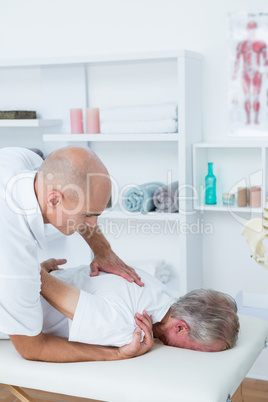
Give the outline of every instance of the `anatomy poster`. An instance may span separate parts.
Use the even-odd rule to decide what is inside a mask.
[[[230,134],[234,136],[253,137],[268,136],[268,58],[267,54],[268,40],[268,12],[251,13],[243,12],[234,12],[229,15],[228,23],[228,105]]]

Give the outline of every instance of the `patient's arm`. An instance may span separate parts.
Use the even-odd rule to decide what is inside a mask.
[[[144,342],[140,342],[141,338],[141,333],[135,331],[132,342],[128,345],[121,348],[117,348],[86,344],[73,342],[69,342],[68,339],[41,333],[36,336],[10,335],[11,340],[17,350],[25,359],[52,362],[71,362],[94,361],[104,361],[121,360],[139,356],[143,354],[153,346],[153,343],[144,344]]]
[[[134,331],[132,343],[119,348],[85,344],[74,342],[69,342],[68,339],[41,333],[37,336],[9,335],[17,351],[27,360],[35,360],[53,362],[71,362],[94,361],[100,361],[121,360],[136,357],[145,353],[152,347],[154,343],[152,335],[152,319],[144,311],[143,315],[138,315],[135,320],[138,326],[143,330],[145,335],[142,343],[141,340],[141,332],[138,328]],[[49,273],[42,269],[41,271],[42,285],[42,294],[54,307],[72,319],[79,299],[80,290],[50,275]]]
[[[41,293],[44,298],[56,309],[72,320],[74,315],[77,305],[79,299],[80,291],[79,289],[60,280],[51,275],[43,269],[41,269]]]
[[[27,360],[35,360],[51,362],[71,362],[94,361],[100,361],[123,360],[139,356],[147,352],[153,346],[154,342],[152,336],[152,319],[145,313],[136,318],[136,323],[139,325],[140,329],[136,328],[133,335],[133,339],[131,343],[119,348],[85,344],[74,342],[69,342],[67,339],[41,333],[34,337],[19,335],[9,335],[17,351]],[[141,328],[145,334],[143,341],[141,343]]]

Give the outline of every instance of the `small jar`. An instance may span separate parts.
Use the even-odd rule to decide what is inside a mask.
[[[222,195],[222,199],[223,205],[235,205],[235,194],[229,193],[225,193],[223,194]]]

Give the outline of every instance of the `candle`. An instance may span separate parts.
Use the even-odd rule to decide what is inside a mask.
[[[250,190],[250,206],[253,207],[260,207],[261,205],[261,188],[259,187],[251,187]]]
[[[245,187],[238,187],[238,191],[237,204],[239,207],[246,207],[247,205],[247,188]]]
[[[86,114],[87,124],[87,133],[100,133],[100,128],[99,109],[97,108],[87,108]]]
[[[72,135],[73,134],[77,134],[84,133],[83,124],[83,114],[82,109],[70,109],[71,130]]]

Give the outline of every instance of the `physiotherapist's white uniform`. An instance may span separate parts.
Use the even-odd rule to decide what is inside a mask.
[[[134,283],[130,283],[121,277],[114,275],[101,272],[95,277],[90,277],[90,270],[89,266],[81,266],[81,267],[63,270],[53,271],[51,274],[64,281],[80,289],[81,289],[79,299],[73,320],[68,319],[52,307],[42,298],[42,304],[44,316],[43,332],[68,338],[73,341],[91,344],[97,344],[105,346],[122,346],[131,342],[134,330],[137,326],[134,319],[136,312],[143,314],[144,309],[153,319],[153,323],[160,322],[175,301],[170,295],[165,285],[150,275],[136,268],[136,272],[140,275],[145,285],[141,287]]]
[[[29,150],[22,148],[2,148],[0,152],[0,212],[1,216],[0,225],[0,332],[11,335],[15,334],[33,336],[37,335],[41,332],[43,319],[40,295],[40,265],[38,261],[38,247],[43,248],[45,243],[44,223],[34,190],[34,177],[43,161],[41,157]]]

